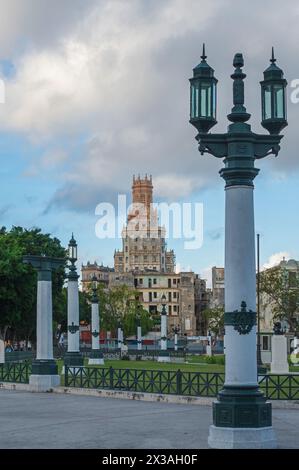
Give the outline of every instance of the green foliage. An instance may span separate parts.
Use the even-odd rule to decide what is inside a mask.
[[[271,269],[260,272],[260,290],[261,294],[265,294],[262,298],[263,305],[270,307],[273,315],[273,322],[285,320],[288,324],[292,333],[299,329],[299,278],[299,273],[291,272],[278,266]]]
[[[211,308],[203,311],[203,316],[206,321],[208,326],[208,330],[209,330],[214,333],[214,335],[218,336],[222,334],[224,329],[224,307],[220,306],[218,307]]]
[[[16,337],[24,339],[33,339],[35,334],[36,322],[36,305],[37,283],[37,274],[31,266],[23,264],[22,258],[25,254],[38,255],[44,255],[64,258],[66,255],[65,249],[60,245],[60,241],[56,238],[51,238],[49,234],[43,234],[40,229],[36,228],[28,230],[21,227],[13,227],[9,232],[3,226],[0,233],[0,337],[5,338],[9,327]],[[53,305],[54,319],[60,318],[62,314],[62,288],[64,281],[64,267],[53,273]]]
[[[137,291],[125,285],[114,287],[109,290],[105,288],[103,284],[99,284],[98,288],[99,304],[101,319],[101,327],[107,331],[116,331],[120,322],[124,331],[124,336],[136,335],[139,317],[143,336],[152,328],[153,323],[148,312],[140,306]]]

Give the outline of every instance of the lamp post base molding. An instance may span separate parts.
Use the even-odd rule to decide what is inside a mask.
[[[215,425],[211,425],[209,431],[208,443],[210,448],[219,449],[273,449],[277,448],[277,443],[274,431],[272,427],[256,428],[246,428],[216,427]]]
[[[217,427],[246,428],[272,427],[272,412],[271,403],[267,402],[265,398],[258,388],[254,386],[241,387],[225,385],[218,395],[218,400],[213,403],[213,424]]]
[[[80,367],[84,365],[84,358],[81,354],[80,352],[67,352],[64,357],[64,365],[68,366],[69,367],[77,366]]]
[[[32,362],[32,375],[37,375],[35,376],[44,375],[58,375],[58,367],[55,360],[53,359],[38,359]]]
[[[60,386],[60,376],[58,375],[45,375],[47,374],[39,375],[31,374],[29,378],[29,382],[30,390],[33,392],[48,392],[50,391],[54,388]]]

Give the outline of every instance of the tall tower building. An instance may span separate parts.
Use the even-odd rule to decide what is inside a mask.
[[[115,251],[114,258],[114,267],[116,272],[142,272],[146,271],[169,272],[174,272],[175,266],[175,255],[173,250],[168,251],[166,248],[165,235],[165,229],[158,224],[157,211],[153,209],[153,191],[152,176],[142,178],[133,176],[132,193],[132,204],[128,214],[127,224],[122,233],[122,250]]]

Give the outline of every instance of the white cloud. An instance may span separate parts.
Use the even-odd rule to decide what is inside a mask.
[[[222,163],[210,156],[199,157],[194,139],[196,132],[188,123],[189,93],[188,79],[200,56],[201,43],[206,39],[209,64],[215,67],[219,85],[219,114],[221,126],[231,106],[231,84],[230,77],[232,56],[236,51],[235,37],[238,37],[238,46],[245,54],[246,66],[249,70],[251,87],[245,88],[249,111],[254,111],[253,123],[257,124],[260,117],[258,83],[267,64],[268,54],[273,38],[273,24],[279,20],[281,26],[275,37],[283,46],[291,30],[292,44],[284,48],[283,53],[290,66],[298,36],[298,11],[296,2],[289,2],[293,15],[280,2],[271,0],[271,9],[254,0],[249,6],[229,0],[115,0],[22,0],[0,1],[7,15],[0,18],[0,48],[14,63],[15,75],[6,81],[6,105],[0,107],[0,129],[22,133],[36,146],[48,144],[53,148],[59,139],[78,144],[78,158],[69,158],[67,171],[59,170],[58,181],[63,175],[64,183],[57,189],[49,206],[62,205],[76,209],[93,210],[96,203],[106,199],[113,193],[127,191],[134,173],[152,173],[157,194],[162,197],[175,198],[185,197],[213,182]],[[271,164],[276,172],[282,164],[287,172],[289,163],[297,164],[294,142],[287,147],[283,141],[284,158]],[[44,164],[33,163],[28,172],[40,167]],[[289,111],[294,114],[295,106]]]
[[[267,261],[267,262],[262,265],[262,270],[271,268],[278,265],[283,259],[287,259],[286,260],[290,259],[290,253],[281,251],[283,252],[278,252],[271,255]]]

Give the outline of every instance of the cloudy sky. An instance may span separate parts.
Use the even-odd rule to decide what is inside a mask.
[[[129,192],[133,173],[152,174],[157,201],[202,202],[204,206],[204,242],[200,250],[184,250],[182,240],[169,240],[168,245],[176,250],[178,262],[182,269],[191,268],[205,276],[212,265],[223,265],[224,235],[224,183],[218,174],[222,162],[207,155],[201,157],[196,148],[195,130],[189,123],[189,78],[200,59],[202,43],[206,43],[209,64],[214,68],[218,80],[218,125],[212,130],[225,131],[232,100],[232,59],[235,52],[243,52],[245,61],[247,110],[252,114],[251,125],[256,132],[263,132],[260,123],[260,80],[269,60],[272,45],[289,84],[299,77],[298,45],[299,41],[299,3],[295,0],[252,0],[248,2],[235,0],[50,0],[0,0],[0,75],[5,84],[6,96],[5,103],[0,105],[0,225],[38,226],[58,237],[66,245],[73,230],[80,248],[80,261],[94,260],[112,265],[114,248],[121,247],[120,240],[99,240],[95,234],[95,207],[100,201],[115,202],[118,194]],[[256,180],[256,229],[261,235],[261,259],[263,264],[274,262],[282,256],[299,258],[298,240],[299,158],[297,149],[299,105],[291,102],[292,87],[288,86],[288,125],[279,158],[269,157],[257,163],[261,171]]]

